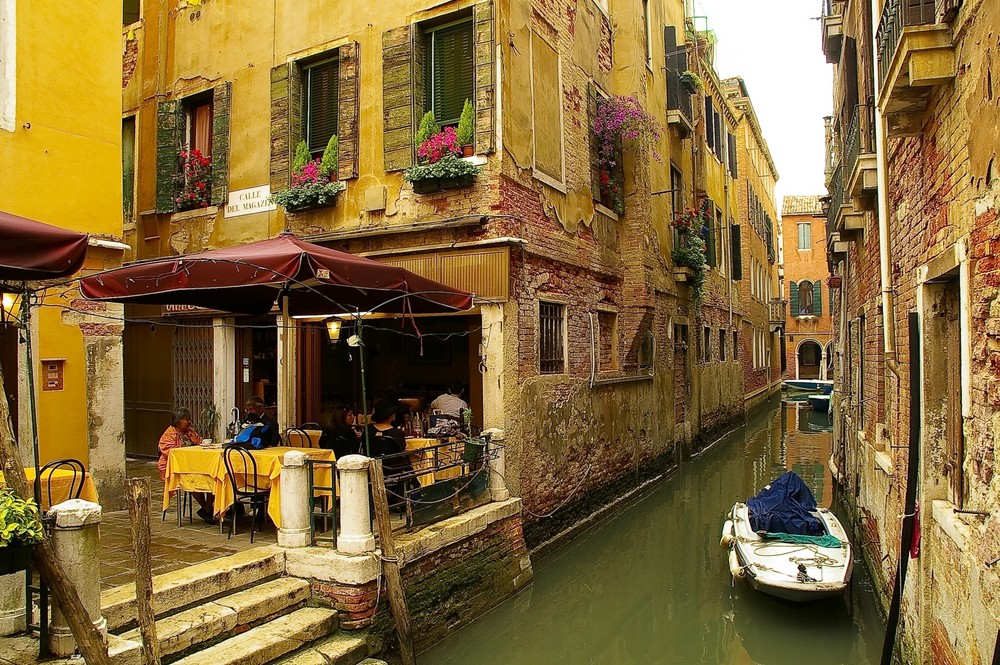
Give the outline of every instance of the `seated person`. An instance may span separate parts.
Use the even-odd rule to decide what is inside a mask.
[[[246,400],[245,409],[245,414],[243,420],[242,427],[255,424],[262,424],[266,426],[260,434],[264,448],[278,445],[280,441],[280,437],[276,420],[266,413],[263,400],[260,397],[252,396]]]
[[[365,444],[364,437],[367,437],[370,457],[376,458],[405,452],[406,448],[404,432],[392,424],[398,413],[398,401],[391,399],[381,399],[375,403],[371,418],[371,423],[367,427],[362,440],[362,451]],[[383,468],[384,474],[388,476],[404,473],[413,473],[413,468],[407,454],[385,460]],[[415,479],[387,484],[388,501],[391,506],[402,503],[407,484],[415,485]]]
[[[451,384],[445,393],[436,398],[430,405],[432,409],[439,411],[443,414],[451,416],[461,423],[462,410],[467,409],[469,404],[462,397],[464,390],[464,386],[460,383],[455,383]]]
[[[160,437],[158,444],[160,455],[157,466],[161,479],[165,479],[165,475],[169,451],[176,448],[201,444],[202,438],[191,425],[191,414],[189,409],[185,407],[177,407],[173,410],[171,423]],[[215,498],[210,493],[192,492],[193,496],[200,506],[197,515],[209,524],[215,524],[213,503]]]
[[[337,405],[333,409],[329,426],[323,431],[318,444],[320,448],[332,450],[338,459],[349,454],[359,454],[361,450],[361,440],[353,428],[355,420],[353,411],[341,405]]]

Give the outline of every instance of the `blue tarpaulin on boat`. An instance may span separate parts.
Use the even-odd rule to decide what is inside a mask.
[[[747,500],[751,526],[754,531],[781,532],[790,534],[811,535],[822,535],[826,533],[824,526],[817,518],[809,513],[818,507],[812,493],[800,476],[790,471],[780,476],[763,489],[754,497]]]

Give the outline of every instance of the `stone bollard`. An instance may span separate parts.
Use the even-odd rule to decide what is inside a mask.
[[[107,624],[101,613],[99,564],[99,526],[102,515],[101,505],[78,499],[72,499],[51,507],[48,513],[55,521],[52,533],[52,547],[68,578],[75,587],[85,610],[94,624],[106,640]],[[54,601],[49,625],[50,647],[53,655],[60,657],[70,657],[76,650],[76,644],[66,619],[58,605]]]
[[[24,631],[26,626],[26,619],[25,572],[18,572],[13,574],[0,576],[0,636],[8,636]]]
[[[305,547],[310,545],[309,485],[308,470],[306,463],[307,455],[300,451],[289,451],[283,455],[283,466],[280,472],[280,507],[281,525],[278,530],[277,541],[279,546],[289,548]]]
[[[347,455],[337,460],[337,468],[340,474],[341,509],[340,532],[337,538],[337,551],[347,554],[359,554],[375,551],[375,546],[371,518],[369,492],[369,458],[361,455]]]
[[[495,455],[491,455],[489,460],[490,474],[489,483],[492,501],[506,501],[511,497],[506,485],[505,472],[505,449],[503,445],[505,438],[505,431],[498,428],[492,428],[483,432],[483,434],[489,434],[489,447],[493,448],[494,444],[498,444]]]

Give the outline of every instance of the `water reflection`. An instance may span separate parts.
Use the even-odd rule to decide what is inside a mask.
[[[816,665],[863,665],[876,662],[881,630],[870,591],[865,589],[861,566],[856,564],[855,587],[849,597],[822,605],[790,607],[755,593],[742,584],[732,587],[725,556],[718,544],[722,520],[734,501],[743,499],[790,467],[801,473],[824,506],[833,501],[832,483],[826,463],[830,450],[830,431],[811,426],[819,422],[805,406],[789,403],[762,413],[750,425],[683,466],[674,477],[640,501],[536,565],[534,587],[421,656],[421,665],[468,664],[569,664],[698,663],[726,665],[777,665],[803,662],[803,656]]]

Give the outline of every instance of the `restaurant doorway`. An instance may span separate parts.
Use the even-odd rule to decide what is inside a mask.
[[[2,388],[7,398],[14,434],[18,433],[18,330],[12,326],[0,326],[0,366],[3,370],[3,383]]]
[[[123,338],[123,378],[125,422],[125,454],[132,457],[155,457],[159,454],[157,444],[162,433],[170,423],[174,404],[174,322],[160,319],[161,307],[157,305],[126,305]]]
[[[299,420],[307,419],[326,425],[335,404],[347,405],[358,413],[369,412],[374,401],[382,397],[417,399],[424,408],[455,383],[464,385],[464,398],[472,410],[472,425],[481,428],[483,421],[482,375],[479,370],[479,351],[482,340],[480,316],[453,315],[443,316],[415,317],[413,322],[399,318],[366,319],[364,323],[365,366],[367,406],[362,407],[359,349],[348,345],[347,341],[354,332],[354,323],[344,321],[338,341],[329,340],[324,322],[302,324],[298,360]]]
[[[247,399],[252,396],[257,396],[264,400],[266,412],[277,420],[278,380],[277,345],[278,341],[277,325],[273,317],[240,317],[235,320],[236,330],[236,406],[242,411]]]

